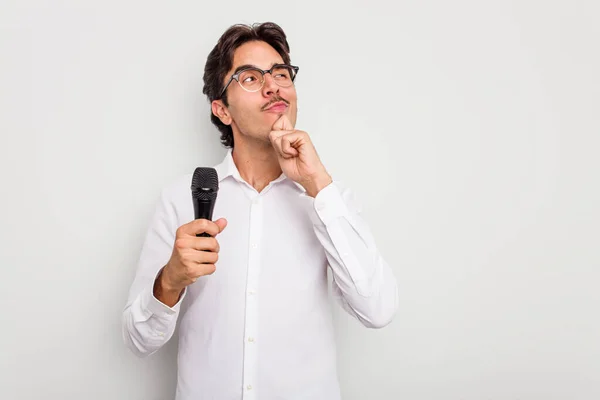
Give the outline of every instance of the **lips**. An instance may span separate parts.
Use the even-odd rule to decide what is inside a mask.
[[[285,102],[276,102],[267,108],[265,111],[277,112],[281,112],[286,110],[288,106],[287,105]]]

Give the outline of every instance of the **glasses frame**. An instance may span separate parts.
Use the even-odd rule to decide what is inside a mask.
[[[293,85],[299,71],[299,67],[287,64],[274,64],[271,68],[267,70],[263,70],[259,68],[255,67],[250,68],[246,68],[232,75],[222,91],[219,96],[220,100],[229,86],[233,80],[237,81],[242,89],[248,92],[256,92],[262,89],[266,80],[265,81],[264,76],[267,72],[272,75],[272,71],[276,68],[283,67],[289,67],[294,71],[294,75],[292,79],[292,85],[288,86],[282,86],[274,80],[278,86],[283,87],[289,87]],[[260,88],[256,90],[252,91],[247,89],[243,87],[239,80],[240,75],[244,72],[250,70],[256,70],[260,72],[262,76],[262,82]]]

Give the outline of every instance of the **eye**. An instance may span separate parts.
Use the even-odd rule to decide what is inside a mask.
[[[261,73],[258,71],[251,69],[250,70],[246,70],[241,73],[240,72],[239,80],[240,78],[240,83],[248,85],[255,85],[256,83],[261,81]]]
[[[290,79],[291,75],[291,71],[286,67],[276,67],[273,71],[273,78],[280,81],[284,81]]]

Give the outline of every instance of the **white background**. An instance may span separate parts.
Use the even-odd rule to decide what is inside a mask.
[[[371,1],[319,2],[81,1],[4,0],[0,6],[0,235],[0,399],[164,400],[174,397],[176,338],[148,359],[137,359],[122,343],[120,318],[147,224],[162,186],[196,167],[217,164],[225,153],[209,120],[209,104],[201,92],[204,62],[219,36],[232,24],[275,20],[288,33],[292,62],[298,66],[299,128],[310,133],[331,175],[350,184],[365,204],[366,216],[382,253],[393,268],[400,286],[400,308],[394,322],[382,330],[367,330],[337,307],[335,316],[339,347],[340,379],[345,400],[510,400],[600,399],[600,298],[599,287],[600,191],[600,7],[598,1]]]

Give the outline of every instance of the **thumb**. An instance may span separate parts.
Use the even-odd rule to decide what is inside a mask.
[[[219,218],[215,223],[219,228],[219,233],[220,233],[224,230],[227,225],[228,222],[227,221],[225,218]]]
[[[282,114],[275,122],[272,128],[272,130],[279,131],[284,130],[289,131],[294,129],[293,125],[289,119],[285,114]]]

